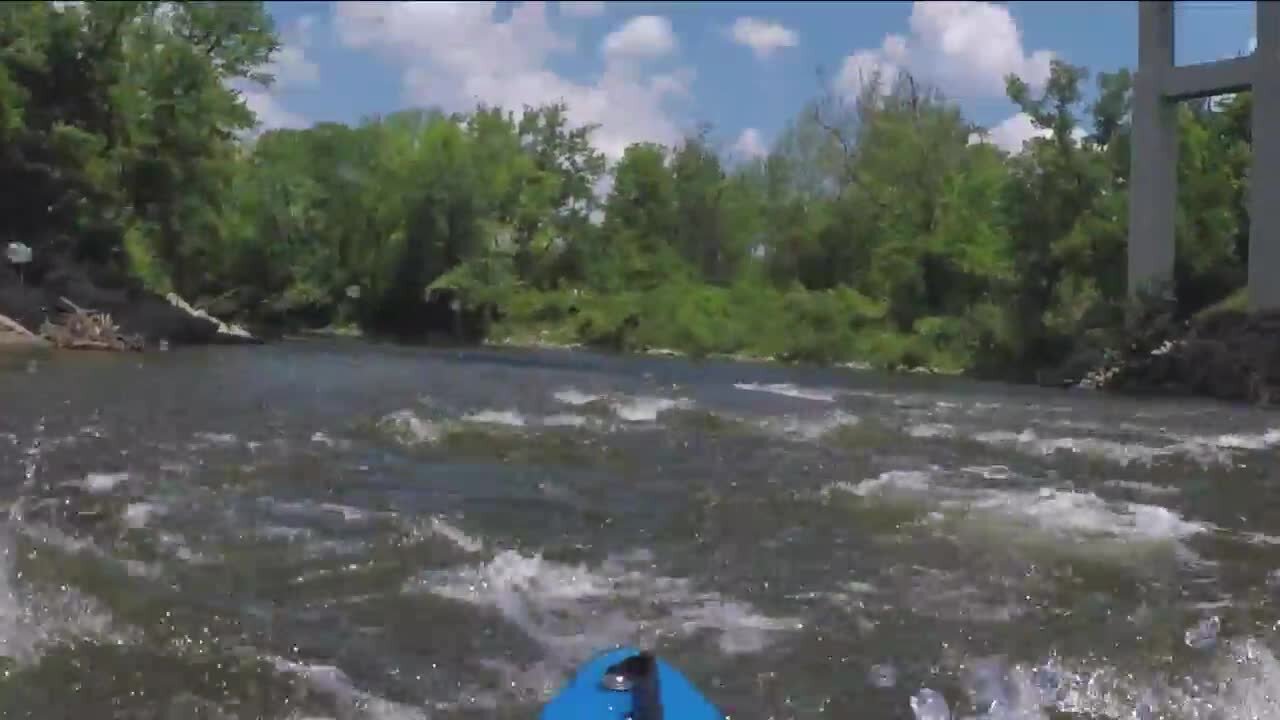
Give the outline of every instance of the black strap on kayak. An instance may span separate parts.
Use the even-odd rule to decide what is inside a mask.
[[[605,670],[607,676],[627,679],[632,697],[632,709],[631,720],[663,720],[658,668],[657,662],[653,655],[646,651],[629,657]]]

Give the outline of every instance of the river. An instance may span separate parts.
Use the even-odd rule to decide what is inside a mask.
[[[336,341],[297,341],[263,347],[192,349],[153,354],[0,355],[0,486],[11,509],[0,530],[0,716],[8,718],[529,718],[577,661],[615,642],[648,644],[679,666],[732,718],[911,718],[910,698],[926,687],[943,695],[958,717],[1022,720],[1073,718],[1279,719],[1280,415],[1190,400],[1138,400],[939,378],[552,351],[429,350]]]

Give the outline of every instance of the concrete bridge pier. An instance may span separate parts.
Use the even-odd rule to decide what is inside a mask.
[[[1145,291],[1171,292],[1175,253],[1178,132],[1176,106],[1179,101],[1252,90],[1253,98],[1248,287],[1249,307],[1254,310],[1280,310],[1280,1],[1264,0],[1257,1],[1257,48],[1251,56],[1183,66],[1174,66],[1174,7],[1170,0],[1140,0],[1139,4],[1139,60],[1133,90],[1128,260],[1128,284],[1132,295]]]
[[[1273,0],[1258,0],[1257,5],[1257,47],[1252,57],[1253,67],[1252,149],[1249,254],[1248,278],[1250,306],[1256,310],[1280,310],[1280,3]]]

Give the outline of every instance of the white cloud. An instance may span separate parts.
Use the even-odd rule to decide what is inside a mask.
[[[466,111],[479,102],[516,109],[564,100],[572,123],[601,125],[593,137],[598,147],[612,159],[620,157],[627,144],[641,140],[671,143],[678,140],[681,132],[669,114],[669,102],[687,95],[694,75],[690,69],[654,70],[650,64],[676,51],[676,39],[666,18],[651,16],[633,17],[605,39],[599,49],[604,68],[589,82],[565,78],[549,66],[553,56],[574,52],[576,43],[551,27],[545,2],[525,2],[515,6],[506,20],[495,20],[495,2],[423,3],[366,1],[334,3],[334,22],[340,41],[349,47],[377,52],[403,67],[403,91],[406,103]]]
[[[981,142],[988,142],[1009,153],[1016,154],[1022,151],[1026,142],[1034,138],[1049,138],[1053,133],[1049,130],[1036,127],[1028,114],[1020,112],[990,128],[985,138],[975,134],[970,137],[970,144]],[[1071,135],[1077,144],[1082,142],[1088,133],[1084,128],[1078,127],[1073,130]]]
[[[1247,47],[1247,52],[1251,53],[1255,52],[1257,48],[1257,39],[1256,35],[1250,38]]]
[[[669,20],[661,16],[646,15],[634,17],[628,20],[622,27],[606,36],[602,44],[602,50],[607,57],[614,58],[630,57],[635,58],[656,58],[672,53],[676,47],[676,39]]]
[[[878,68],[890,79],[900,70],[906,70],[937,85],[951,96],[999,97],[1004,95],[1006,74],[1016,74],[1033,87],[1040,87],[1047,80],[1053,54],[1045,49],[1029,53],[1024,49],[1020,31],[1007,7],[992,2],[935,0],[914,3],[909,22],[909,36],[888,34],[879,48],[858,50],[846,58],[835,80],[835,89],[847,95],[856,95],[862,87],[861,78],[868,78],[871,69]]]
[[[734,153],[748,159],[759,158],[768,155],[768,150],[759,131],[754,128],[746,128],[741,133],[733,145],[732,149]]]
[[[296,129],[308,127],[310,123],[308,119],[297,113],[288,110],[274,94],[259,87],[248,87],[239,89],[246,104],[256,115],[259,123],[259,130],[281,129],[285,128]]]
[[[605,10],[605,2],[598,0],[576,0],[568,1],[562,0],[559,5],[561,15],[576,17],[594,17],[602,15]]]
[[[860,50],[846,57],[834,82],[837,90],[848,97],[855,97],[866,84],[877,79],[880,91],[887,93],[891,88],[892,83],[902,69],[907,59],[905,39],[897,35],[889,35],[884,40],[881,48],[877,50]]]
[[[798,36],[796,32],[776,22],[749,17],[738,17],[730,28],[730,33],[734,42],[751,48],[758,58],[765,59],[778,49],[794,47],[798,44]]]
[[[306,52],[311,46],[315,20],[313,16],[306,15],[299,18],[281,32],[281,46],[262,70],[275,76],[275,83],[268,89],[254,83],[239,81],[232,83],[231,87],[240,92],[246,104],[257,116],[260,130],[307,127],[311,124],[307,118],[286,108],[280,97],[291,90],[316,85],[319,81],[319,66],[307,57]]]
[[[986,139],[992,144],[1010,153],[1017,153],[1022,150],[1025,142],[1035,137],[1047,137],[1051,134],[1049,130],[1037,128],[1028,114],[1020,112],[1008,118],[991,128]]]
[[[306,50],[312,45],[312,36],[315,18],[308,15],[299,18],[281,33],[281,46],[265,69],[275,77],[274,90],[281,91],[293,88],[312,86],[319,83],[319,66],[306,57]]]

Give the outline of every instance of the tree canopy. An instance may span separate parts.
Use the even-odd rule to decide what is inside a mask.
[[[262,71],[280,45],[270,18],[258,2],[0,3],[0,204],[6,238],[31,244],[38,256],[62,255],[235,314],[283,313],[315,325],[355,323],[370,329],[408,330],[420,325],[431,293],[448,288],[464,303],[500,308],[504,333],[543,329],[563,339],[824,361],[863,358],[889,365],[930,364],[961,369],[1034,367],[1059,360],[1083,339],[1116,327],[1125,289],[1130,74],[1099,74],[1095,102],[1084,102],[1088,71],[1057,60],[1043,89],[1009,77],[1008,96],[1043,134],[1014,154],[999,150],[943,94],[906,74],[851,101],[826,95],[801,108],[766,157],[731,164],[716,150],[713,128],[699,127],[674,147],[634,143],[612,167],[592,142],[594,128],[574,126],[563,104],[515,109],[481,106],[461,116],[414,108],[348,126],[332,123],[258,134],[236,83],[272,81]],[[1237,291],[1245,276],[1249,95],[1182,106],[1176,283],[1180,313],[1193,313]]]

